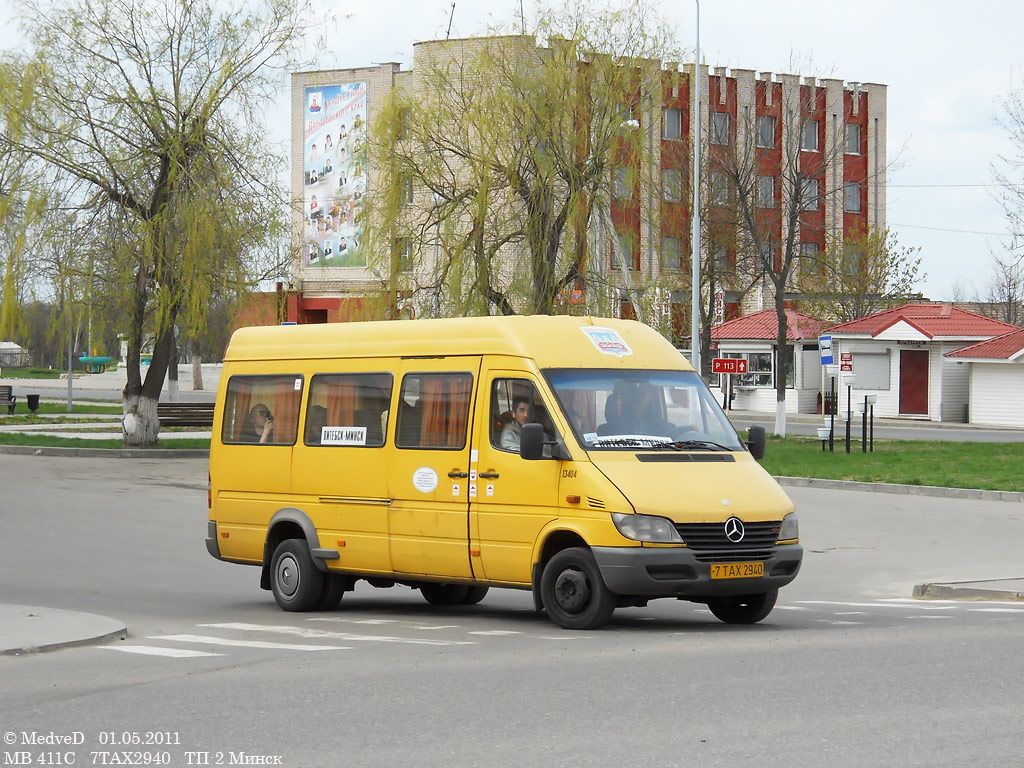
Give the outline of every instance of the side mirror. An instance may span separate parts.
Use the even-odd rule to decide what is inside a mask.
[[[520,439],[520,454],[523,459],[530,460],[538,460],[543,457],[544,433],[542,425],[538,423],[529,423],[521,426]]]
[[[748,436],[747,447],[754,458],[759,461],[764,457],[766,448],[766,433],[763,426],[755,425],[751,425],[748,431]]]

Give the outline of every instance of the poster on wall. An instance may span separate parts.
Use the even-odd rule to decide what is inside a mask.
[[[363,82],[313,87],[305,89],[304,142],[304,244],[303,263],[310,267],[365,266],[366,261],[362,246],[361,214],[366,187],[366,163],[365,134],[367,110],[367,84]]]

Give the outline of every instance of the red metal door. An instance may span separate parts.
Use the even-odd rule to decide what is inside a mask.
[[[928,415],[928,377],[929,355],[928,350],[900,350],[900,377],[899,410],[901,414],[914,415]]]

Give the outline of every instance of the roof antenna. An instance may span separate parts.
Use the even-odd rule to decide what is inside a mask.
[[[523,4],[522,0],[520,0],[520,8],[521,22],[522,34],[525,35],[526,31],[525,16],[523,8]]]
[[[452,2],[451,7],[452,8],[447,32],[446,33],[446,40],[449,39],[451,27],[453,19],[456,2]]]

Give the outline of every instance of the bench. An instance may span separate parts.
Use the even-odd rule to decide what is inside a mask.
[[[215,403],[187,402],[158,402],[157,407],[157,413],[161,426],[200,426],[211,427],[213,422]]]
[[[16,397],[13,394],[12,386],[8,385],[0,385],[0,407],[6,406],[8,409],[8,414],[11,415],[14,413]]]

